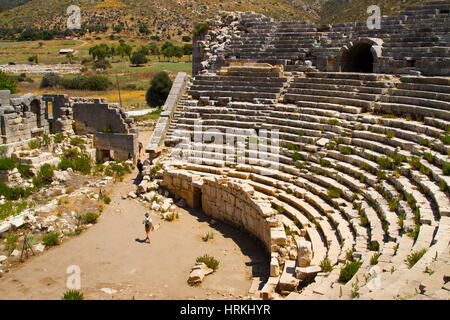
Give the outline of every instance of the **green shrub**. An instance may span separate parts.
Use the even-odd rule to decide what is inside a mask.
[[[426,248],[419,251],[415,251],[408,255],[407,259],[409,266],[409,268],[412,268],[422,257],[427,251],[427,249]]]
[[[84,144],[83,140],[79,137],[73,137],[72,139],[71,137],[70,143],[71,145],[79,147],[82,147]]]
[[[15,168],[17,164],[16,160],[11,157],[1,157],[0,160],[0,170],[11,170]]]
[[[363,264],[358,260],[354,260],[356,261],[350,261],[346,263],[344,267],[340,270],[339,281],[345,283],[347,283],[354,276],[361,266]]]
[[[50,184],[54,175],[54,168],[52,165],[48,164],[45,164],[40,167],[40,169],[38,175],[42,180],[44,184]]]
[[[100,69],[102,70],[106,70],[111,68],[112,67],[109,61],[105,59],[100,59],[102,60],[95,61],[93,64],[93,69],[96,70]]]
[[[395,132],[391,131],[387,131],[386,133],[386,137],[389,139],[394,138],[395,136]]]
[[[342,194],[342,190],[338,188],[334,187],[329,187],[327,191],[328,195],[332,198],[340,198]]]
[[[210,239],[214,239],[214,234],[211,230],[211,232],[209,232],[202,236],[202,240],[206,242]]]
[[[64,135],[61,133],[59,133],[55,135],[54,139],[54,143],[61,143],[64,139]]]
[[[52,233],[51,233],[44,236],[42,240],[42,243],[47,247],[49,247],[54,246],[59,244],[59,232],[57,231]]]
[[[332,267],[331,263],[327,257],[320,262],[321,271],[324,272],[331,272],[333,269],[333,265]]]
[[[424,157],[428,162],[433,163],[434,163],[435,159],[435,157],[432,153],[426,152],[424,153]]]
[[[420,231],[420,225],[418,224],[417,223],[413,231],[407,232],[406,235],[413,239],[417,239],[419,231]]]
[[[444,180],[440,180],[439,183],[439,187],[441,191],[450,191],[448,187],[446,182]]]
[[[29,148],[31,149],[35,149],[40,148],[41,144],[39,140],[38,139],[35,139],[31,140],[28,144]]]
[[[148,60],[144,53],[140,52],[135,52],[132,56],[130,60],[133,65],[139,66],[148,62]]]
[[[90,212],[81,216],[82,219],[84,224],[94,224],[96,223],[99,216],[99,215],[95,213]]]
[[[299,169],[304,169],[305,165],[303,162],[298,161],[296,162],[295,163],[295,167]]]
[[[207,254],[204,255],[199,257],[196,260],[197,263],[203,263],[209,268],[215,270],[217,270],[219,265],[219,261],[214,258],[214,257]]]
[[[339,123],[340,122],[336,119],[329,119],[328,122],[330,125],[338,125]]]
[[[127,173],[131,173],[131,169],[127,165],[120,163],[116,163],[112,162],[114,163],[110,163],[108,167],[105,169],[104,174],[107,176],[112,176],[115,174],[119,177],[121,177],[125,175]]]
[[[206,22],[202,23],[197,23],[194,25],[193,34],[195,36],[197,36],[206,31],[210,30],[211,26],[210,23]]]
[[[286,144],[286,148],[291,151],[296,151],[297,149],[295,145],[289,142],[289,143]]]
[[[380,258],[380,253],[376,253],[371,257],[370,264],[371,265],[376,265],[378,262],[379,256]]]
[[[292,157],[294,161],[303,160],[303,156],[299,153],[296,151],[295,151],[292,156]]]
[[[360,223],[362,227],[365,227],[369,225],[369,223],[368,219],[366,215],[361,215],[360,218]]]
[[[5,184],[6,183],[0,182],[0,195],[4,196],[6,200],[13,200],[11,201],[18,200],[23,198],[27,198],[31,193],[33,191],[29,188],[25,189],[21,187],[10,187]]]
[[[392,199],[394,200],[390,200],[388,203],[390,211],[395,212],[398,210],[399,206],[399,201],[396,199]]]
[[[393,163],[388,157],[384,156],[377,158],[377,163],[379,164],[381,168],[389,170],[393,169]]]
[[[0,90],[8,90],[13,94],[14,94],[18,93],[18,87],[17,89],[18,84],[16,79],[13,77],[7,74],[6,72],[0,71]]]
[[[346,260],[351,261],[353,261],[353,254],[355,251],[354,249],[350,249],[346,251]]]
[[[379,245],[378,241],[371,241],[368,245],[368,249],[371,251],[379,251]]]
[[[419,171],[419,172],[428,176],[431,174],[431,170],[422,165],[421,164]]]
[[[42,179],[42,177],[38,176],[36,176],[32,178],[32,183],[34,186],[35,187],[39,189],[43,187],[45,185]]]
[[[446,176],[450,175],[450,162],[445,162],[442,169],[445,176],[446,174]]]
[[[66,170],[71,167],[73,170],[81,173],[86,175],[91,173],[91,163],[92,161],[88,155],[83,154],[79,153],[76,149],[72,149],[65,152],[63,157],[61,157],[58,166],[58,170]]]
[[[82,90],[101,91],[106,91],[112,84],[108,78],[104,76],[96,75],[92,75],[83,80],[81,84],[82,88],[81,87]]]
[[[82,294],[81,292],[74,290],[69,290],[64,293],[62,297],[62,300],[84,300],[83,292]]]
[[[447,134],[441,137],[441,141],[446,145],[449,145],[450,143],[450,134]]]
[[[327,167],[332,168],[333,166],[333,165],[329,160],[325,159],[321,159],[320,161],[320,165],[323,167]]]
[[[49,135],[47,134],[43,134],[42,137],[42,143],[44,146],[48,146],[51,142],[51,139]]]
[[[111,203],[111,199],[108,195],[104,194],[106,195],[103,195],[102,199],[105,204],[107,204]]]
[[[345,146],[341,148],[340,151],[341,153],[345,155],[349,155],[353,153],[353,149],[351,147]]]
[[[30,178],[34,176],[33,172],[31,171],[31,167],[27,165],[24,165],[18,164],[17,167],[18,170],[21,175],[22,178]]]
[[[390,155],[390,156],[393,160],[395,164],[395,165],[399,166],[400,165],[407,160],[406,156],[400,154],[396,152]]]
[[[420,158],[413,156],[409,162],[410,166],[415,170],[419,170],[421,166],[422,166],[420,162]]]
[[[57,73],[51,72],[46,74],[42,77],[41,84],[40,83],[41,88],[53,87],[53,88],[58,86],[62,83],[62,79]]]

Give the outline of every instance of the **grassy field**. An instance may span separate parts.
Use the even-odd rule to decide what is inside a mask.
[[[91,68],[83,74],[98,74],[107,76],[113,84],[111,90],[98,92],[58,89],[43,89],[39,87],[43,75],[26,74],[35,82],[19,82],[20,94],[31,93],[41,94],[46,93],[64,93],[70,96],[97,97],[105,97],[110,102],[119,102],[116,75],[121,89],[122,103],[124,107],[139,108],[146,107],[145,94],[153,75],[160,71],[166,71],[173,79],[179,71],[191,74],[192,68],[191,57],[185,56],[178,62],[164,61],[164,57],[148,56],[149,62],[141,67],[132,66],[127,58],[114,57],[110,59],[112,68],[104,71],[94,72]],[[75,50],[73,63],[79,64],[85,59],[90,59],[89,48],[100,43],[117,44],[118,40],[112,40],[106,38],[102,40],[59,40],[22,42],[0,41],[0,64],[11,62],[18,64],[28,64],[28,57],[37,55],[40,64],[49,64],[68,63],[66,56],[59,54],[59,50],[71,48]],[[135,49],[151,42],[136,39],[129,42]],[[76,75],[65,75],[66,78],[71,78]],[[183,43],[172,42],[179,45]]]

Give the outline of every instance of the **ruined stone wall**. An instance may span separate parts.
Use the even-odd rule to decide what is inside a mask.
[[[49,124],[47,120],[47,111],[46,106],[39,95],[27,94],[23,96],[19,94],[11,94],[9,90],[0,91],[0,137],[1,144],[7,147],[6,155],[10,155],[14,146],[20,145],[26,143],[30,140],[45,133],[49,133]]]
[[[93,103],[77,103],[73,104],[73,115],[75,122],[75,132],[91,133],[102,132],[106,129],[112,133],[124,133],[128,132],[129,125],[126,121],[126,116],[122,110],[118,108],[115,104],[101,103],[96,99]]]
[[[268,252],[272,251],[276,248],[282,247],[286,245],[286,234],[279,218],[276,212],[271,206],[270,202],[258,196],[255,192],[254,188],[249,185],[223,177],[202,177],[198,175],[191,174],[184,170],[164,170],[163,180],[160,184],[165,187],[177,198],[183,198],[190,208],[202,208],[204,213],[218,220],[226,222],[245,230],[261,241]]]
[[[94,146],[101,151],[114,151],[114,160],[126,160],[138,152],[137,129],[132,126],[133,120],[127,117],[124,111],[115,104],[108,104],[104,98],[70,98],[66,95],[60,94],[37,96],[39,95],[27,94],[23,96],[19,94],[12,94],[8,91],[0,91],[0,136],[2,145],[7,147],[5,154],[9,157],[16,147],[27,143],[30,139],[40,136],[44,133],[73,133],[75,128],[76,134],[94,134]]]
[[[268,18],[261,14],[236,12],[221,14],[210,20],[211,29],[206,33],[194,38],[193,67],[193,76],[201,72],[215,72],[229,61],[244,59],[276,65],[290,66],[285,71],[302,71],[302,67],[313,66],[322,71],[338,72],[344,71],[357,54],[358,48],[369,47],[374,69],[368,72],[396,74],[420,74],[432,76],[450,74],[450,59],[449,18],[450,1],[445,1],[425,3],[422,7],[412,7],[393,16],[382,16],[380,27],[370,28],[367,23],[345,23],[322,25],[314,25],[302,22],[278,22]]]
[[[51,133],[73,132],[73,114],[71,105],[68,96],[64,94],[56,94],[52,95],[44,94],[41,99],[46,103],[46,105],[49,110],[51,105],[52,114],[49,114],[48,120],[50,124],[50,129]]]

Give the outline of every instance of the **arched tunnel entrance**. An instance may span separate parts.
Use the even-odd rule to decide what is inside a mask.
[[[353,72],[372,73],[374,68],[374,57],[371,49],[373,45],[366,43],[357,43],[342,54],[341,60],[342,72]]]

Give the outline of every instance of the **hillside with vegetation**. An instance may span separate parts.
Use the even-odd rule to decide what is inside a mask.
[[[409,5],[414,5],[427,2],[423,0],[270,0],[235,0],[231,1],[203,0],[157,0],[153,1],[135,0],[20,0],[10,1],[0,0],[0,5],[10,9],[0,13],[0,38],[6,39],[33,40],[40,38],[46,40],[55,36],[81,36],[94,33],[124,34],[145,37],[155,36],[163,39],[180,38],[183,34],[190,33],[193,23],[211,18],[220,10],[231,11],[252,11],[264,14],[277,20],[308,21],[312,23],[325,23],[359,21],[367,19],[367,7],[374,4],[379,5],[384,16],[394,14]],[[74,32],[67,30],[67,22],[69,15],[66,10],[71,5],[76,5],[81,8],[82,28]],[[28,32],[25,37],[20,37],[24,32]],[[30,37],[30,32],[37,34]]]
[[[16,7],[31,1],[32,0],[0,0],[0,12]]]
[[[366,20],[368,16],[367,12],[367,8],[372,5],[377,5],[380,7],[382,15],[390,16],[402,11],[408,6],[420,5],[430,1],[418,0],[328,0],[323,5],[320,14],[320,23],[335,23],[356,21],[361,22]]]
[[[81,34],[96,32],[123,33],[145,36],[157,35],[163,38],[176,37],[191,30],[193,22],[202,21],[215,15],[218,10],[235,11],[256,11],[279,20],[300,20],[317,21],[321,0],[267,0],[263,1],[243,0],[234,1],[184,0],[157,0],[153,1],[131,0],[32,0],[19,7],[11,9],[0,14],[0,26],[5,34],[5,29],[13,30],[10,34],[19,33],[26,29],[40,29],[60,31],[66,31],[67,20],[69,16],[66,11],[70,5],[77,5],[81,8],[82,24]]]

